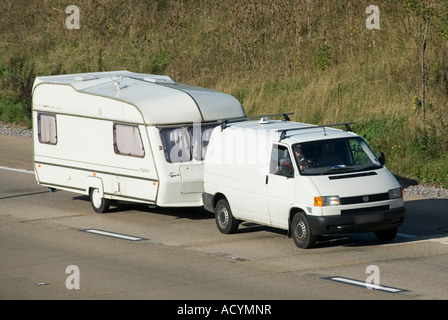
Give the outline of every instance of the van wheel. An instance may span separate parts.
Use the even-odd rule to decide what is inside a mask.
[[[376,236],[379,241],[389,241],[393,240],[396,236],[398,231],[398,228],[394,228],[394,229],[383,230],[374,232]]]
[[[109,209],[110,204],[110,200],[101,197],[100,193],[98,188],[91,188],[90,191],[90,199],[93,210],[98,213],[104,213],[108,211]]]
[[[296,245],[300,248],[306,249],[311,248],[315,246],[315,236],[311,232],[308,221],[307,221],[306,217],[303,213],[299,212],[294,215],[291,226],[292,230],[293,239]]]
[[[218,202],[215,208],[215,216],[216,224],[220,232],[224,234],[228,234],[235,233],[237,230],[239,225],[239,221],[233,217],[230,207],[226,199],[222,199],[218,201]]]

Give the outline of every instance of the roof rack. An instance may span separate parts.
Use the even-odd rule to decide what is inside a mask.
[[[310,129],[323,128],[325,136],[326,134],[325,128],[330,127],[341,126],[345,126],[347,131],[351,132],[352,130],[350,125],[354,124],[354,122],[348,122],[346,123],[330,124],[322,125],[316,126],[318,125],[307,126],[309,127],[304,127],[296,128],[298,127],[293,128],[281,129],[277,130],[277,132],[281,132],[280,137],[280,141],[286,138],[286,132],[289,131],[305,130]]]
[[[248,121],[250,119],[264,118],[268,117],[277,117],[282,116],[284,117],[284,121],[290,121],[289,115],[293,115],[295,113],[291,112],[289,113],[283,113],[277,114],[265,115],[257,116],[247,117]]]
[[[225,129],[230,121],[234,122],[241,121],[254,120],[252,119],[263,118],[276,117],[283,116],[285,122],[286,121],[290,121],[290,119],[289,115],[293,115],[295,113],[291,112],[288,112],[290,113],[283,113],[266,115],[246,117],[238,118],[223,120],[221,124],[221,131]]]

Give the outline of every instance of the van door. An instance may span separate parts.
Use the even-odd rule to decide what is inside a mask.
[[[274,144],[272,150],[270,168],[270,172],[266,178],[266,182],[268,187],[268,205],[271,222],[272,225],[282,228],[288,228],[288,219],[289,211],[294,199],[295,181],[295,172],[291,156],[287,147],[283,145]]]

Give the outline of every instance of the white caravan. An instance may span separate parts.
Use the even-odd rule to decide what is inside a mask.
[[[239,101],[230,95],[215,91],[174,82],[170,77],[135,73],[124,71],[107,72],[37,77],[33,87],[34,165],[37,182],[53,190],[58,189],[89,195],[95,212],[107,212],[111,200],[121,200],[139,202],[168,207],[202,205],[201,195],[203,191],[203,160],[211,131],[223,119],[245,118],[245,113]]]
[[[360,136],[352,132],[348,123],[346,131],[334,128],[339,125],[318,126],[286,121],[263,119],[259,121],[251,121],[239,122],[215,128],[209,142],[204,168],[204,189],[203,200],[204,208],[214,213],[218,229],[225,234],[236,232],[241,221],[250,221],[283,229],[288,230],[288,236],[292,236],[297,246],[303,248],[313,247],[316,243],[316,236],[345,233],[373,231],[380,240],[392,240],[396,235],[398,228],[404,221],[406,213],[404,205],[402,188],[396,179],[384,166],[384,154],[380,154],[379,160]]]

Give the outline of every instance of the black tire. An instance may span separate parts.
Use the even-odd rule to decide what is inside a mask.
[[[238,230],[239,224],[239,220],[235,219],[232,214],[230,207],[226,199],[222,199],[218,201],[218,202],[215,208],[215,218],[216,224],[220,232],[224,234],[230,234],[234,233]]]
[[[398,230],[398,228],[392,228],[394,229],[390,229],[378,231],[374,232],[378,240],[384,242],[391,241],[396,237]]]
[[[90,196],[90,200],[93,210],[98,213],[104,213],[108,211],[109,209],[110,203],[110,199],[106,199],[99,196],[99,189],[95,188],[91,188],[89,196]]]
[[[295,243],[297,247],[304,249],[311,248],[315,246],[316,242],[315,236],[313,235],[311,231],[305,214],[301,212],[297,212],[294,216],[292,220],[291,229],[292,236]]]

